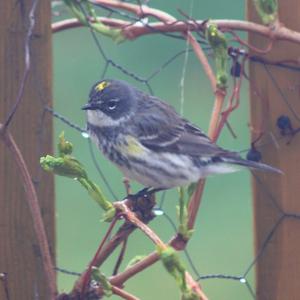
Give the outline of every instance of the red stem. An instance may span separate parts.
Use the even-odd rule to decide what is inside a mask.
[[[86,290],[91,275],[92,267],[95,266],[95,261],[96,261],[99,254],[103,248],[104,245],[111,233],[118,219],[116,216],[111,223],[109,227],[98,248],[96,252],[85,273],[82,278],[77,285],[81,286],[81,296],[83,297],[84,294]]]
[[[119,296],[124,299],[129,300],[140,300],[140,299],[136,297],[122,289],[115,286],[112,286],[112,291],[114,294]]]

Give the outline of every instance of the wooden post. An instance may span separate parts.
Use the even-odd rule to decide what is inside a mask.
[[[256,263],[256,286],[257,300],[295,300],[300,299],[300,220],[291,216],[282,217],[286,214],[300,214],[300,135],[295,136],[288,145],[289,137],[278,139],[274,143],[270,134],[280,135],[276,123],[278,117],[282,115],[288,116],[295,128],[300,127],[300,123],[285,101],[263,65],[252,62],[250,66],[250,91],[251,123],[255,130],[264,132],[263,141],[269,144],[261,149],[263,160],[271,165],[279,167],[286,175],[281,176],[274,174],[255,173],[261,183],[253,178],[253,193],[256,248],[256,254],[260,253],[264,243],[273,228],[274,232]],[[267,68],[272,75],[296,114],[300,116],[300,100],[299,96],[300,80],[300,73],[276,67],[268,66]],[[279,2],[279,21],[294,30],[300,31],[300,0],[285,0]],[[263,57],[275,61],[286,60],[294,60],[299,62],[300,54],[300,46],[285,42],[275,42],[271,52]],[[268,41],[263,37],[253,34],[249,34],[249,43],[262,49],[267,47]],[[254,8],[252,0],[248,0],[248,19],[255,22],[260,22]],[[253,139],[258,136],[258,132],[253,132]],[[277,221],[278,226],[274,227]]]
[[[24,157],[36,188],[52,254],[54,259],[54,192],[53,177],[40,170],[39,159],[41,155],[52,152],[52,121],[49,115],[43,115],[44,102],[51,107],[52,97],[51,89],[52,85],[51,36],[50,22],[51,18],[50,0],[39,0],[34,14],[35,24],[31,41],[30,70],[25,87],[24,96],[12,121],[9,128]],[[17,300],[49,299],[49,295],[33,227],[31,216],[25,199],[26,197],[18,169],[6,147],[0,141],[0,273],[6,274],[6,279],[9,295],[9,300]],[[25,41],[29,23],[29,12],[35,0],[4,0],[0,4],[0,123],[4,123],[16,100],[20,87],[25,65]],[[3,277],[0,281],[0,300],[8,299],[5,292]]]

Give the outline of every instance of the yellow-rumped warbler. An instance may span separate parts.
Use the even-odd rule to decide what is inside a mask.
[[[262,163],[246,160],[242,158],[235,152],[224,150],[215,144],[198,128],[187,120],[178,115],[172,107],[159,99],[143,92],[123,81],[113,80],[103,80],[95,84],[90,91],[89,101],[82,109],[87,111],[87,129],[91,138],[98,146],[107,158],[117,165],[126,177],[142,184],[146,187],[158,190],[187,185],[211,174],[226,173],[234,171],[240,166],[267,171],[281,172],[277,169]]]

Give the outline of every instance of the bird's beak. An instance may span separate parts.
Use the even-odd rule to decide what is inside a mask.
[[[96,110],[98,108],[95,104],[89,103],[85,104],[84,107],[83,105],[81,109],[84,110]]]

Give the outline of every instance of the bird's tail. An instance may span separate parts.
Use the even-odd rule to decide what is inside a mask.
[[[231,157],[227,157],[223,159],[227,163],[240,166],[246,167],[251,169],[265,171],[270,172],[274,172],[279,174],[283,174],[283,173],[280,169],[270,166],[266,164],[245,159],[237,157],[229,158]]]

